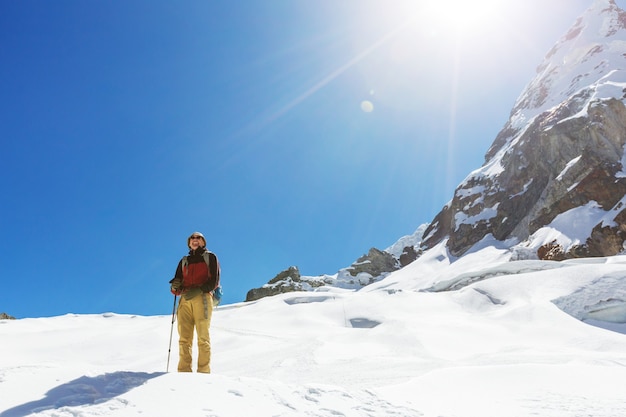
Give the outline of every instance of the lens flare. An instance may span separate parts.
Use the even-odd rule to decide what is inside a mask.
[[[372,102],[368,100],[363,100],[361,103],[361,110],[366,113],[369,113],[373,111],[374,110],[374,106]]]

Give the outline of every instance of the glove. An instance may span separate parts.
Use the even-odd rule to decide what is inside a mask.
[[[171,289],[175,291],[177,291],[182,288],[182,279],[180,278],[174,278],[171,282]]]

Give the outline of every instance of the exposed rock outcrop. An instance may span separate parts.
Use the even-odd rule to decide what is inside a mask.
[[[399,258],[400,267],[404,267],[416,260],[421,255],[423,251],[421,249],[417,249],[413,246],[408,246],[404,248],[402,253]]]
[[[346,270],[354,277],[364,274],[369,275],[372,279],[386,273],[399,269],[399,265],[398,260],[393,257],[390,253],[374,248],[371,248],[367,254],[362,256]]]
[[[265,297],[283,293],[303,290],[303,284],[299,270],[296,266],[292,266],[278,274],[265,285],[259,288],[252,289],[247,293],[245,301],[253,301]]]

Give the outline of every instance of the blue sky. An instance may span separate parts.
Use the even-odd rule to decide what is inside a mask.
[[[293,264],[305,275],[332,274],[374,247],[383,249],[431,219],[451,197],[456,184],[483,162],[484,154],[507,119],[513,104],[546,53],[591,2],[575,0],[526,0],[507,5],[487,0],[473,2],[474,9],[463,10],[465,2],[447,2],[447,11],[416,1],[210,1],[34,1],[0,2],[0,188],[0,275],[6,289],[0,297],[0,310],[18,317],[110,312],[149,315],[171,313],[171,296],[167,285],[181,256],[186,253],[186,236],[200,230],[221,262],[226,304],[244,300],[247,290],[261,285]]]

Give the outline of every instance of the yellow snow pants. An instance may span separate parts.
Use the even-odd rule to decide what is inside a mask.
[[[198,356],[197,367],[197,372],[206,373],[210,373],[210,369],[211,349],[209,331],[213,307],[213,299],[210,293],[200,293],[194,294],[183,294],[180,299],[177,314],[179,338],[179,355],[178,372],[192,372],[192,345],[194,334],[194,327],[197,335]]]

